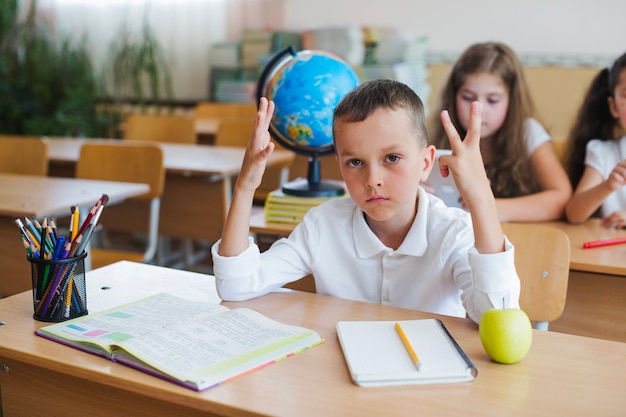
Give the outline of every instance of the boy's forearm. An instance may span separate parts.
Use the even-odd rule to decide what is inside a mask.
[[[219,254],[223,256],[235,256],[241,253],[248,247],[250,228],[250,218],[254,195],[254,191],[241,189],[241,191],[236,188],[231,203],[225,223],[219,248]]]
[[[479,200],[471,202],[469,207],[472,220],[476,248],[478,252],[483,254],[498,253],[504,251],[504,237],[501,225],[499,220],[498,213],[493,195],[489,193],[490,194],[482,196]]]

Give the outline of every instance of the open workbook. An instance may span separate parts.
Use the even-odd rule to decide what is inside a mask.
[[[218,385],[238,376],[287,357],[324,341],[315,331],[274,321],[253,310],[243,308],[231,309],[221,305],[188,300],[162,293],[142,300],[98,313],[43,327],[36,331],[38,335],[87,352],[99,355],[195,390],[202,390]]]
[[[441,321],[436,319],[419,319],[421,320],[387,321],[342,321],[337,323],[337,333],[352,379],[357,385],[371,386],[447,383],[473,380],[477,374],[476,369]],[[419,370],[396,328],[396,323],[400,324],[407,339],[419,360]]]

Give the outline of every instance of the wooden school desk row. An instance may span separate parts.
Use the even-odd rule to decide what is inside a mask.
[[[231,147],[185,144],[161,143],[164,155],[164,164],[166,171],[165,187],[161,200],[159,235],[175,238],[215,241],[219,238],[224,219],[230,202],[233,183],[239,173],[245,149]],[[67,166],[73,168],[79,156],[81,146],[85,141],[94,139],[76,139],[48,138],[48,157],[52,167]],[[283,169],[285,179],[295,156],[292,151],[278,150],[273,153],[268,161],[268,167]],[[117,216],[114,208],[108,212],[110,219],[120,220],[130,216]]]
[[[32,319],[32,301],[30,291],[0,300],[0,319],[6,324],[0,327],[0,388],[4,417],[20,415],[46,415],[53,409],[66,416],[108,416],[123,415],[146,416],[198,416],[213,415],[246,416],[305,416],[385,415],[410,416],[425,414],[433,416],[454,415],[519,416],[578,415],[611,416],[622,415],[626,405],[622,390],[626,383],[623,360],[626,355],[626,344],[617,342],[558,333],[533,330],[533,344],[527,357],[515,365],[503,365],[491,362],[481,346],[475,323],[467,320],[301,292],[286,290],[241,303],[224,303],[229,307],[248,307],[279,321],[317,330],[325,340],[323,344],[214,388],[199,393],[150,376],[144,373],[36,336],[33,331],[45,324]],[[401,320],[439,317],[477,368],[478,376],[474,381],[454,384],[365,388],[356,386],[351,379],[336,335],[335,324],[341,320]],[[87,272],[87,292],[88,308],[95,312],[163,291],[192,299],[219,303],[212,276],[128,262],[121,262]]]
[[[20,232],[14,222],[14,218],[34,217],[40,220],[45,216],[52,217],[71,216],[71,206],[76,205],[87,211],[104,194],[110,196],[107,205],[113,206],[127,198],[145,193],[148,187],[144,184],[62,178],[6,174],[0,174],[0,248],[0,262],[2,269],[0,276],[0,297],[15,294],[30,289],[32,285],[31,276],[31,265],[27,262],[25,248],[20,241]]]

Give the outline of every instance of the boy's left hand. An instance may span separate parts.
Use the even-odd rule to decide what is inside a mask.
[[[247,145],[242,165],[236,186],[238,189],[250,191],[254,192],[260,185],[266,166],[267,161],[274,148],[269,131],[268,131],[275,106],[273,102],[261,96],[255,124],[249,141]]]
[[[480,149],[480,136],[482,109],[480,103],[476,102],[471,104],[469,124],[466,136],[462,141],[446,110],[441,113],[441,121],[451,144],[452,155],[442,155],[439,160],[442,176],[452,174],[462,198],[469,208],[475,198],[480,198],[487,188],[491,194],[489,182],[485,171]]]

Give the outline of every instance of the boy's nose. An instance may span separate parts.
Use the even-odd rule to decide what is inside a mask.
[[[370,188],[379,187],[383,185],[383,182],[382,177],[376,169],[370,169],[368,172],[367,181],[366,185]]]

